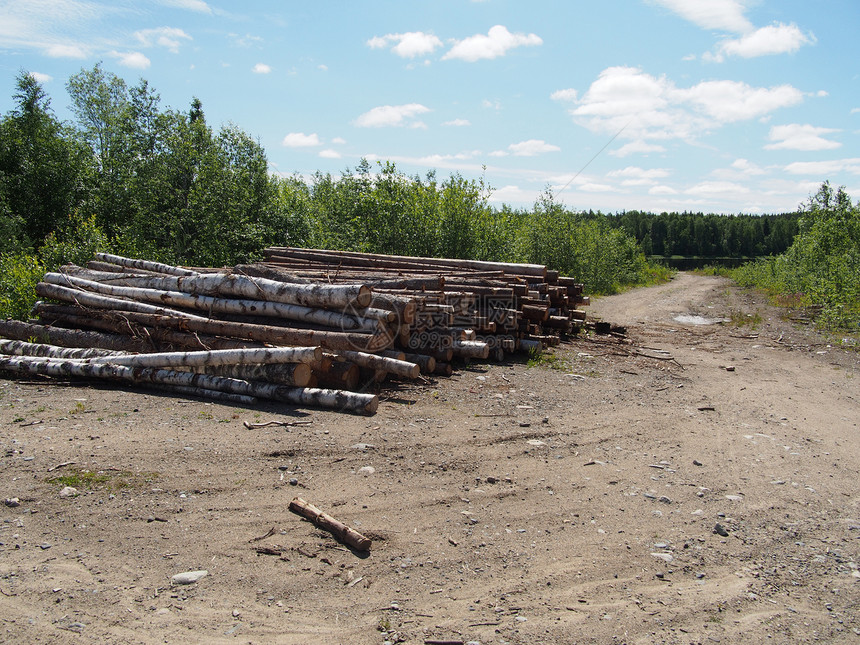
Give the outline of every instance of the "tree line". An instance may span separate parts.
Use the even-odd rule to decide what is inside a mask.
[[[612,215],[567,209],[546,189],[530,210],[491,205],[492,188],[482,179],[468,180],[456,174],[441,180],[432,171],[423,176],[407,176],[392,163],[362,162],[336,176],[318,172],[310,178],[270,174],[266,153],[260,143],[233,123],[212,128],[198,99],[193,98],[185,111],[162,107],[158,93],[143,79],[133,86],[98,64],[70,77],[66,85],[75,119],[70,123],[58,121],[41,84],[24,70],[17,76],[13,108],[0,119],[0,315],[26,315],[39,275],[66,262],[84,263],[96,249],[190,266],[224,266],[258,259],[266,246],[287,245],[399,254],[540,263],[582,280],[591,294],[610,293],[665,276],[667,272],[645,256],[693,255],[715,257],[775,255],[788,249],[798,228],[798,214],[759,217],[629,211]]]

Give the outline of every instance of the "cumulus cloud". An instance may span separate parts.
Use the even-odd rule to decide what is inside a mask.
[[[57,43],[49,45],[45,48],[45,54],[50,57],[57,58],[69,58],[82,59],[87,57],[88,53],[87,49],[80,45],[74,44],[63,44]]]
[[[622,185],[626,186],[649,185],[656,184],[658,179],[664,179],[670,175],[668,170],[659,168],[649,169],[645,169],[635,166],[629,166],[622,169],[611,171],[607,173],[607,177],[622,179]]]
[[[745,15],[746,8],[744,2],[740,0],[651,0],[656,4],[663,6],[686,20],[706,29],[742,33],[752,30],[752,25]]]
[[[332,149],[325,149],[319,152],[319,157],[327,159],[339,159],[343,156],[337,151]]]
[[[615,150],[609,152],[610,156],[625,157],[634,154],[645,154],[653,152],[665,152],[666,148],[657,144],[650,144],[641,140],[637,140],[626,144]]]
[[[362,114],[354,121],[358,127],[426,127],[421,121],[416,119],[416,116],[429,112],[429,108],[417,103],[413,103],[395,106],[389,105],[375,107]]]
[[[457,59],[472,62],[484,59],[493,59],[503,56],[511,49],[522,46],[534,46],[543,44],[542,39],[535,34],[512,33],[505,27],[501,25],[491,27],[487,35],[479,34],[455,42],[451,49],[443,56],[443,60]]]
[[[685,191],[688,194],[698,196],[706,196],[710,197],[715,196],[744,194],[750,192],[749,188],[736,183],[723,181],[717,181],[713,182],[702,182],[693,186]]]
[[[443,45],[442,41],[432,33],[418,32],[405,32],[407,33],[390,34],[375,37],[367,41],[367,45],[373,49],[386,48],[390,47],[392,52],[403,58],[411,58],[428,55]]]
[[[321,145],[321,141],[316,133],[309,134],[299,133],[288,133],[281,142],[283,146],[292,148],[309,147],[313,147]]]
[[[570,111],[575,122],[594,132],[621,136],[634,142],[613,154],[620,157],[632,152],[655,151],[654,142],[677,139],[692,142],[702,135],[729,123],[767,116],[775,110],[797,104],[803,100],[803,93],[790,85],[782,85],[768,88],[751,86],[743,82],[727,80],[704,81],[688,88],[681,88],[665,77],[654,77],[637,68],[627,67],[611,67],[604,70]]]
[[[558,90],[552,93],[549,97],[553,100],[568,102],[572,102],[576,100],[578,95],[575,89],[570,88],[568,89]]]
[[[549,144],[542,140],[531,139],[517,143],[512,144],[507,148],[514,156],[535,156],[550,152],[556,152],[562,149],[554,144]]]
[[[466,119],[459,118],[448,121],[442,123],[443,126],[461,127],[470,126],[471,122]]]
[[[752,58],[769,55],[792,53],[798,50],[802,45],[815,43],[815,37],[811,34],[804,34],[795,24],[787,25],[780,23],[762,28],[746,34],[737,39],[727,39],[720,43],[715,54],[706,54],[703,58],[722,62],[727,56],[738,56],[744,58]]]
[[[796,162],[789,164],[785,167],[786,171],[792,174],[805,175],[811,175],[819,177],[832,175],[843,172],[860,175],[860,158],[848,158],[844,159],[810,162]]]
[[[53,77],[47,74],[42,73],[38,72],[30,72],[29,76],[39,83],[46,83],[52,81]]]
[[[149,47],[156,45],[163,47],[174,53],[178,53],[182,40],[192,40],[191,36],[179,28],[163,27],[140,30],[134,34],[138,41],[145,47]]]
[[[668,186],[664,185],[657,185],[649,189],[648,193],[651,195],[674,195],[678,194],[678,191]]]
[[[194,11],[201,13],[211,14],[214,13],[207,3],[202,0],[159,0],[161,4],[178,8]]]
[[[827,139],[821,136],[838,132],[839,130],[813,126],[808,124],[789,124],[787,125],[773,126],[770,131],[769,138],[773,143],[766,145],[764,149],[775,150],[791,150],[812,151],[833,149],[841,147],[841,143]]]
[[[120,65],[134,69],[146,69],[150,67],[151,63],[150,59],[140,52],[121,52],[113,51],[108,54],[113,58],[115,58]]]
[[[271,73],[272,69],[270,66],[264,63],[257,63],[252,69],[253,73],[258,74],[267,74]]]

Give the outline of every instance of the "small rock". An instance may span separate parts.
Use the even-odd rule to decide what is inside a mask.
[[[208,570],[198,570],[196,571],[192,571],[180,573],[172,576],[171,581],[173,584],[182,585],[187,585],[195,583],[202,579],[204,577],[208,575]]]
[[[357,443],[353,445],[352,444],[351,449],[356,450],[363,451],[372,450],[376,448],[375,444],[363,443]]]
[[[371,475],[375,473],[375,468],[371,466],[366,466],[359,469],[357,470],[358,474],[361,474],[367,476]]]
[[[549,422],[549,417],[543,417],[542,422],[544,424],[548,424]]]
[[[723,537],[728,537],[729,533],[720,523],[716,523],[714,527],[713,532]]]
[[[693,460],[693,465],[698,466],[702,466],[703,464],[697,460]]]
[[[521,427],[529,427],[532,425],[528,422],[520,422],[519,425]]]
[[[651,555],[660,559],[668,563],[673,562],[674,558],[671,553],[661,552],[652,552]]]
[[[485,479],[487,483],[492,484],[498,483],[499,479],[493,476],[489,476]]]
[[[4,504],[8,507],[13,508],[20,506],[20,502],[19,498],[15,497],[13,498],[7,498],[4,500]]]
[[[744,499],[743,496],[739,495],[725,495],[725,498],[731,501],[741,501]]]
[[[279,465],[278,468],[278,470],[283,472],[289,470],[290,466],[288,465]]]
[[[43,550],[47,550],[53,547],[52,546],[50,543],[44,543],[40,545],[40,548]]]
[[[298,480],[295,478],[291,478],[289,481],[289,485],[293,486],[297,486],[298,484]]]
[[[76,497],[79,493],[77,489],[73,487],[67,486],[62,489],[59,493],[59,497]]]
[[[234,609],[232,612],[232,616],[237,619],[240,615],[240,613],[238,609]]]
[[[673,503],[672,502],[672,501],[669,497],[665,496],[661,496],[658,501],[662,503],[669,504]]]

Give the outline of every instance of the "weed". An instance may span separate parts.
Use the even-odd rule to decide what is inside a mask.
[[[83,488],[92,490],[107,489],[120,489],[137,487],[149,484],[159,477],[159,472],[146,472],[134,473],[127,471],[111,471],[110,473],[102,471],[94,472],[83,469],[79,469],[67,473],[63,475],[47,479],[47,483],[65,487]]]
[[[572,370],[572,365],[568,359],[555,353],[543,352],[531,352],[527,363],[528,367],[542,367],[559,371],[568,372]]]
[[[736,327],[741,327],[750,326],[751,329],[756,330],[761,326],[763,319],[759,313],[751,314],[736,310],[732,310],[730,313],[730,323]]]

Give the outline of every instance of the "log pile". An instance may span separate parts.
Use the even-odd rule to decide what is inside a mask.
[[[372,414],[378,406],[377,386],[388,378],[417,379],[423,374],[452,374],[454,359],[503,359],[509,351],[538,351],[578,331],[584,321],[582,286],[538,265],[402,257],[277,247],[265,250],[265,262],[225,269],[185,268],[101,253],[85,267],[70,265],[45,275],[35,290],[42,299],[33,309],[34,321],[0,321],[0,358],[0,370],[21,374],[111,379],[247,403],[260,398]]]

